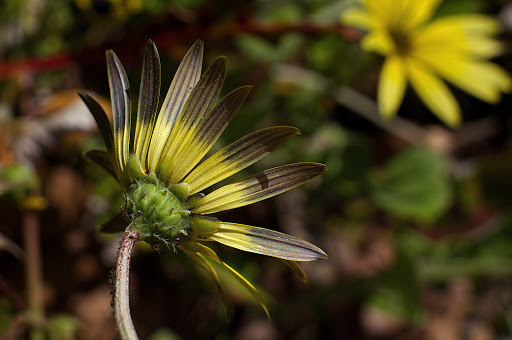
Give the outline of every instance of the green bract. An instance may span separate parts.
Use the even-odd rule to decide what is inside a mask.
[[[79,94],[94,116],[108,150],[90,150],[85,157],[103,167],[118,180],[125,190],[126,203],[121,213],[126,223],[119,227],[110,222],[105,230],[120,231],[126,228],[137,230],[141,239],[156,247],[167,246],[177,247],[186,253],[214,279],[226,304],[220,280],[211,262],[216,262],[223,266],[250,291],[268,313],[261,296],[252,284],[218,257],[213,250],[203,245],[201,241],[214,241],[242,250],[282,258],[305,279],[304,274],[296,262],[328,258],[321,249],[305,241],[286,234],[262,228],[220,221],[208,215],[254,203],[290,190],[314,178],[325,170],[325,165],[314,163],[296,163],[270,169],[219,188],[204,195],[203,191],[258,161],[299,132],[296,128],[285,126],[271,127],[254,132],[230,144],[202,161],[212,147],[249,93],[250,87],[244,86],[234,90],[214,105],[221,90],[226,70],[226,57],[218,57],[201,76],[203,43],[198,40],[189,50],[178,69],[159,111],[158,106],[160,90],[160,59],[154,43],[150,40],[146,47],[137,113],[132,120],[128,81],[122,65],[113,51],[106,52],[113,116],[111,124],[101,106],[84,92]]]

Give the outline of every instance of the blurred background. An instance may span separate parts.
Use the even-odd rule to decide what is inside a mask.
[[[355,2],[347,0],[252,0],[243,2],[194,0],[2,0],[0,6],[0,333],[6,339],[117,339],[111,304],[109,273],[114,264],[119,235],[97,233],[96,226],[118,212],[124,201],[118,185],[105,171],[81,158],[84,151],[103,146],[92,117],[75,93],[83,88],[109,108],[105,50],[113,48],[126,68],[135,102],[138,96],[144,46],[148,38],[156,41],[162,61],[162,91],[166,91],[182,57],[197,38],[205,41],[205,66],[219,55],[227,55],[229,64],[223,95],[241,85],[253,85],[253,91],[216,145],[215,150],[254,130],[274,125],[296,125],[303,133],[244,172],[242,176],[286,163],[309,161],[325,163],[329,169],[318,180],[267,201],[219,214],[220,219],[274,229],[308,240],[326,250],[330,260],[302,264],[310,280],[308,285],[279,260],[214,245],[221,258],[261,288],[270,306],[273,323],[269,324],[262,310],[228,274],[221,278],[234,305],[234,317],[229,323],[213,282],[182,253],[156,253],[140,242],[132,257],[131,290],[132,317],[141,339],[509,339],[512,335],[512,141],[511,96],[506,94],[496,106],[485,103],[451,86],[463,112],[463,124],[453,131],[441,123],[409,88],[396,119],[380,119],[375,99],[382,57],[360,49],[361,31],[340,24],[340,15]],[[444,0],[437,15],[478,12],[500,18],[505,30],[498,36],[506,50],[495,62],[511,72],[512,2],[504,0]]]

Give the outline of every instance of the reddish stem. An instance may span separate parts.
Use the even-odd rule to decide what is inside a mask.
[[[138,339],[131,317],[129,301],[129,285],[130,263],[131,254],[134,244],[139,240],[139,231],[132,229],[125,233],[119,245],[117,256],[115,273],[114,308],[114,312],[118,329],[122,339]]]
[[[288,32],[300,32],[314,34],[336,33],[350,41],[356,41],[360,39],[360,33],[354,29],[340,24],[309,22],[286,23],[274,22],[263,22],[248,18],[233,21],[225,25],[210,27],[189,26],[176,30],[156,30],[161,33],[155,35],[147,32],[139,33],[127,33],[131,38],[120,45],[108,41],[108,46],[100,46],[70,53],[63,53],[43,58],[30,58],[0,63],[0,79],[9,77],[22,72],[28,72],[33,73],[64,68],[74,63],[104,63],[104,50],[114,48],[120,56],[126,54],[128,61],[133,54],[133,50],[143,47],[149,35],[157,44],[164,47],[179,43],[192,41],[198,38],[206,40],[214,40],[230,38],[249,33],[264,35],[282,34]]]

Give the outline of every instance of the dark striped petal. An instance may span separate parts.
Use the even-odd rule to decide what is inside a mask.
[[[120,179],[116,170],[116,165],[113,161],[111,155],[107,151],[98,149],[95,149],[88,151],[84,154],[84,158],[89,161],[95,163],[100,166],[112,175],[115,179]]]
[[[208,247],[203,245],[199,243],[195,243],[195,245],[198,249],[198,251],[205,255],[225,268],[231,273],[233,277],[239,281],[251,294],[256,300],[264,310],[266,314],[269,321],[271,320],[269,312],[267,307],[263,298],[257,289],[243,276],[234,269],[222,261],[214,251]]]
[[[210,157],[202,163],[182,181],[190,185],[191,190],[191,194],[199,192],[240,171],[253,164],[267,155],[294,136],[301,132],[296,128],[284,126],[272,127],[260,130],[243,137],[222,149]]]
[[[116,54],[111,50],[106,52],[108,73],[109,82],[113,113],[113,120],[114,148],[116,156],[116,161],[122,171],[129,155],[130,147],[130,106],[129,83],[124,69]]]
[[[251,88],[250,86],[244,86],[233,91],[225,97],[208,113],[200,120],[190,138],[175,157],[175,165],[169,182],[175,183],[181,180],[207,153],[222,133],[247,96]]]
[[[191,212],[199,214],[210,214],[243,206],[255,203],[282,193],[301,185],[317,176],[325,170],[325,165],[316,163],[297,163],[270,169],[247,178],[224,186],[197,200]]]
[[[326,253],[318,247],[304,240],[279,232],[263,228],[233,223],[220,222],[220,229],[210,236],[210,239],[231,247],[246,251],[293,261],[311,261],[319,259],[327,259]]]
[[[218,275],[215,269],[211,264],[200,251],[195,250],[193,246],[189,248],[186,243],[182,243],[177,246],[184,252],[197,264],[207,273],[214,282],[221,296],[222,301],[226,310],[227,316],[228,314],[228,319],[231,319],[231,315],[232,313],[230,304],[228,299],[222,286]]]
[[[89,95],[83,92],[78,92],[78,94],[82,100],[86,105],[93,116],[97,124],[107,149],[111,154],[114,154],[114,148],[113,146],[114,142],[113,138],[112,129],[106,113],[99,103]]]
[[[189,50],[180,65],[174,77],[163,103],[155,125],[148,154],[148,169],[151,173],[156,171],[161,155],[170,133],[180,112],[188,98],[192,90],[200,78],[203,58],[203,42],[198,40]]]
[[[158,105],[160,91],[161,75],[161,69],[158,51],[153,41],[149,40],[146,46],[141,81],[136,124],[133,147],[136,156],[140,161],[143,168],[145,168],[146,162],[146,158],[151,138],[152,131],[155,121]]]
[[[204,115],[210,110],[218,96],[222,87],[226,71],[227,64],[226,57],[219,57],[214,62],[201,77],[198,83],[194,88],[174,125],[168,140],[164,148],[157,170],[159,177],[165,182],[172,184],[177,182],[169,182],[172,172],[178,161],[176,157],[180,152],[187,152],[188,142],[195,133],[195,130]]]
[[[295,261],[289,260],[281,260],[281,261],[293,270],[293,271],[299,275],[304,283],[308,283],[308,279],[306,274],[299,264]]]

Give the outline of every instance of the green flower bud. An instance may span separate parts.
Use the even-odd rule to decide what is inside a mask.
[[[187,234],[187,230],[190,229],[190,211],[186,210],[184,202],[186,199],[183,194],[188,193],[188,185],[176,185],[173,189],[167,188],[163,182],[159,181],[155,174],[151,174],[143,179],[136,181],[125,195],[126,203],[123,211],[125,218],[131,221],[130,228],[134,228],[140,232],[140,239],[145,241],[154,246],[158,246],[162,245],[174,247],[180,236]]]

